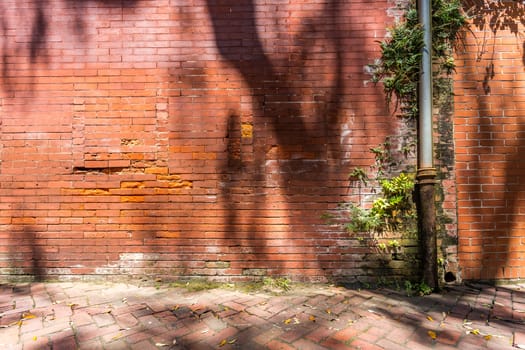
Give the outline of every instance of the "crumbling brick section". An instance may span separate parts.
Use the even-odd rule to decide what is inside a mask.
[[[367,167],[374,161],[369,149],[383,142],[397,124],[385,107],[381,87],[370,83],[365,67],[379,56],[378,40],[386,36],[386,24],[393,21],[390,2],[303,0],[236,1],[176,0],[127,1],[114,0],[68,1],[7,0],[0,3],[0,77],[0,275],[69,278],[84,276],[141,276],[164,277],[199,276],[228,280],[258,278],[262,275],[281,275],[307,280],[354,278],[365,273],[361,268],[365,254],[349,242],[346,231],[327,224],[320,216],[350,198],[348,174],[355,166]]]
[[[523,154],[525,147],[525,107],[523,38],[519,35],[524,29],[521,21],[525,8],[521,2],[479,2],[471,2],[469,13],[473,16],[471,31],[466,33],[464,50],[458,50],[458,67],[455,88],[455,129],[454,136],[456,149],[459,238],[459,260],[463,279],[497,280],[502,279],[521,279],[525,277],[525,158]]]

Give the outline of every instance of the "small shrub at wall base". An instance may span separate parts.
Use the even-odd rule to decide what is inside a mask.
[[[426,282],[414,283],[407,280],[405,282],[405,290],[408,296],[422,296],[431,294],[434,290],[425,283]]]
[[[269,277],[265,277],[263,280],[263,285],[266,287],[274,289],[278,289],[282,291],[288,291],[292,288],[291,284],[291,280],[285,277],[273,278]]]

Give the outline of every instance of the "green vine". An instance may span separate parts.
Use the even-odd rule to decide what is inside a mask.
[[[391,103],[393,95],[397,98],[396,107],[400,106],[403,117],[414,118],[418,115],[417,96],[417,83],[419,79],[421,52],[423,45],[423,30],[418,19],[418,14],[414,0],[412,0],[405,13],[404,20],[389,30],[390,37],[380,43],[382,55],[378,63],[372,65],[374,74],[372,81],[383,83],[387,102]],[[467,23],[467,18],[463,13],[460,0],[432,0],[432,43],[434,75],[450,74],[454,71],[455,65],[452,52],[460,31]]]
[[[419,79],[423,34],[414,0],[409,0],[403,20],[389,30],[389,37],[380,43],[381,59],[371,66],[374,82],[383,84],[387,102],[395,101],[405,122],[405,129],[401,129],[400,135],[387,137],[384,143],[370,149],[375,158],[375,162],[368,171],[358,167],[353,169],[348,176],[352,187],[357,189],[357,202],[342,203],[334,214],[323,216],[330,224],[342,225],[352,238],[371,249],[363,258],[366,262],[363,266],[377,273],[385,273],[412,276],[419,263],[417,256],[417,212],[413,197],[415,181],[412,166],[406,164],[402,157],[409,158],[414,152],[416,144],[415,137],[415,125],[418,113],[417,98],[417,86]],[[455,67],[452,52],[460,31],[467,24],[467,19],[461,10],[461,0],[432,0],[433,44],[433,73],[438,78],[444,78],[453,73]],[[431,290],[426,285],[408,282],[404,284],[409,293],[426,294]]]

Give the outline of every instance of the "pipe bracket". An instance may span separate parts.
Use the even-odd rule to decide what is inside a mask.
[[[432,168],[422,168],[417,170],[416,178],[418,182],[418,184],[433,184],[437,183],[436,176],[437,178],[437,172],[435,168],[431,167]]]

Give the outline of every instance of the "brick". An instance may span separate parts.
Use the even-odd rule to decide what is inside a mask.
[[[115,323],[115,319],[114,319],[113,315],[112,315],[108,313],[103,313],[99,314],[96,314],[92,316],[93,320],[95,321],[96,325],[100,327],[109,325]]]
[[[47,5],[44,12],[55,14],[46,23],[45,35],[35,43],[30,25],[40,9],[39,2],[11,3],[3,19],[8,27],[4,61],[9,65],[1,77],[0,110],[1,198],[0,233],[38,232],[48,237],[16,241],[17,257],[9,250],[13,269],[37,269],[57,277],[69,278],[74,274],[124,273],[139,276],[147,270],[158,275],[179,274],[228,278],[256,278],[256,270],[310,280],[348,278],[358,271],[340,267],[361,263],[357,255],[318,251],[312,243],[324,239],[326,250],[349,237],[340,227],[328,225],[318,217],[351,196],[358,197],[357,189],[348,187],[348,169],[373,165],[374,159],[368,149],[384,141],[386,136],[399,133],[400,124],[386,107],[381,87],[370,84],[364,67],[379,56],[377,41],[400,16],[399,9],[386,1],[378,1],[372,9],[359,2],[341,2],[335,12],[316,1],[307,2],[292,0],[282,5],[233,6],[230,13],[222,5],[182,6],[178,12],[164,2],[126,2],[121,8],[110,3],[86,2],[72,7],[58,1]],[[523,163],[518,156],[523,140],[522,119],[525,101],[519,82],[523,77],[521,56],[510,28],[501,28],[494,34],[487,23],[487,35],[496,35],[495,44],[480,54],[473,32],[465,35],[466,49],[457,52],[454,119],[436,122],[441,127],[454,123],[449,135],[436,135],[440,154],[454,154],[458,173],[443,159],[438,159],[438,168],[447,169],[443,206],[457,221],[445,226],[449,237],[482,237],[489,231],[500,237],[517,237],[524,224],[520,216],[523,200],[512,195],[522,192]],[[471,241],[460,240],[460,264],[463,278],[479,277],[481,269],[499,262],[505,244],[497,251]],[[232,249],[236,266],[226,269],[198,266],[202,253],[172,243],[182,237],[198,240],[201,246],[230,248],[207,253],[210,261],[224,261],[225,250]],[[522,278],[524,265],[513,257],[505,273],[499,268],[484,271],[484,277]],[[124,249],[144,254],[159,249],[159,258],[125,264],[117,258]],[[494,50],[494,77],[484,82],[490,50]],[[292,242],[295,250],[272,244],[274,236]],[[66,37],[83,43],[83,47],[63,44]],[[17,8],[28,14],[26,22],[20,20]],[[337,24],[338,37],[333,37],[333,23]],[[490,85],[491,93],[484,93],[484,83]],[[80,12],[97,14],[79,18]],[[360,276],[374,273],[359,269]],[[75,251],[73,247],[97,247]],[[485,35],[475,28],[476,38]],[[358,249],[347,245],[341,251]],[[454,204],[456,192],[461,202]]]
[[[305,335],[305,339],[306,338],[316,343],[320,343],[325,339],[329,337],[334,333],[336,332],[335,330],[322,326],[318,326],[311,332]]]
[[[456,150],[458,154],[472,154],[471,161],[476,158],[473,164],[466,158],[458,158],[457,167],[465,170],[467,163],[472,174],[460,173],[457,179],[458,192],[467,197],[472,194],[472,185],[495,186],[490,192],[475,192],[476,197],[482,199],[481,203],[474,202],[470,205],[471,211],[462,211],[457,219],[461,222],[473,222],[475,213],[484,212],[488,222],[500,221],[506,227],[502,230],[496,230],[494,226],[460,226],[459,235],[482,236],[487,229],[506,237],[514,237],[517,227],[507,219],[513,215],[508,211],[509,217],[498,219],[496,213],[487,212],[483,200],[500,200],[512,197],[505,186],[511,172],[517,168],[512,154],[516,154],[516,150],[511,146],[516,138],[513,133],[522,129],[516,119],[522,106],[522,90],[513,90],[511,79],[516,79],[516,74],[512,67],[506,67],[506,63],[513,61],[515,54],[508,39],[512,35],[505,30],[498,33],[498,49],[507,52],[492,62],[496,73],[492,80],[484,82],[472,74],[463,73],[456,81],[458,86],[464,83],[477,82],[478,90],[484,97],[478,102],[474,102],[475,97],[468,93],[461,94],[454,99],[462,103],[456,107],[456,114],[468,116],[472,118],[454,120],[456,130],[462,131],[455,134]],[[469,262],[462,271],[463,278],[470,279],[481,277],[479,271],[482,266],[500,264],[496,252],[486,251],[485,247],[479,246],[478,250],[472,252]],[[474,54],[468,50],[458,56],[460,65],[469,66],[470,72],[485,71],[486,65],[475,59]],[[489,271],[484,271],[482,278],[491,279],[510,278],[514,271],[502,274],[497,267]],[[500,175],[489,178],[478,176],[492,169]],[[467,241],[460,241],[460,251],[472,247]],[[522,267],[518,267],[518,274],[522,275]],[[473,147],[478,139],[480,147]],[[490,93],[481,90],[490,88]],[[460,258],[460,265],[466,260]],[[486,153],[493,148],[492,152]]]
[[[348,341],[355,337],[359,334],[359,332],[356,328],[348,327],[332,335],[330,338],[343,343]]]
[[[339,342],[333,339],[326,339],[321,345],[329,349],[339,350],[343,350],[348,349],[348,345]]]
[[[361,340],[362,339],[356,339],[350,343],[350,345],[352,348],[364,350],[378,350],[383,349],[385,348],[381,347],[369,342]]]
[[[292,327],[292,329],[286,331],[279,336],[279,338],[288,343],[292,343],[303,336],[311,331],[311,328],[296,326],[298,327]]]
[[[266,344],[266,348],[270,350],[292,350],[295,349],[291,346],[285,343],[275,340],[271,340]]]

